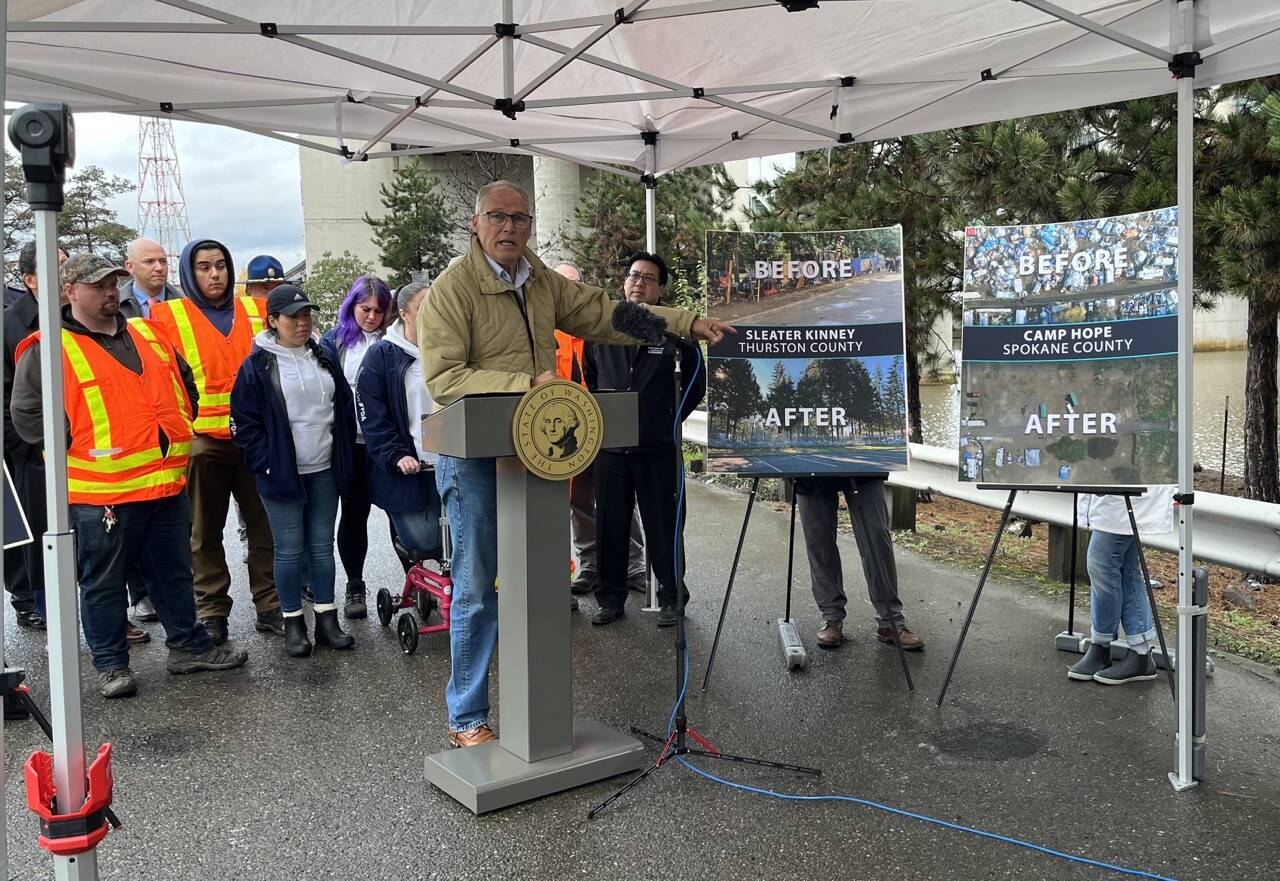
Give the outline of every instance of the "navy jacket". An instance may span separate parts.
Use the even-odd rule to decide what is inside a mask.
[[[256,346],[240,367],[231,395],[231,427],[234,443],[243,450],[247,466],[255,475],[259,493],[263,498],[279,501],[304,501],[306,497],[297,467],[291,430],[280,382],[276,356]],[[340,368],[313,343],[308,343],[316,353],[322,368],[328,371],[335,382],[332,469],[340,492],[345,492],[351,480],[355,443],[355,426],[352,396]]]
[[[388,340],[382,340],[370,348],[363,361],[357,378],[356,405],[370,462],[369,475],[369,498],[380,508],[389,513],[403,513],[425,510],[430,493],[435,491],[434,470],[425,469],[414,475],[403,475],[395,463],[406,456],[417,458],[417,452],[409,427],[408,405],[404,391],[404,377],[413,360],[409,354]]]
[[[654,452],[674,449],[673,427],[676,407],[673,373],[676,347],[681,353],[681,397],[685,399],[680,418],[682,424],[706,396],[706,368],[697,344],[682,340],[669,339],[660,346],[633,346],[587,343],[584,349],[584,374],[589,391],[636,391],[638,400],[638,443],[627,450],[635,452]],[[694,388],[688,389],[696,369],[697,375]]]

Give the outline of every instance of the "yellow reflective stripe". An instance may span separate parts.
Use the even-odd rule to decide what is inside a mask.
[[[197,417],[192,426],[196,432],[212,429],[226,428],[229,422],[228,418],[225,414],[221,416],[208,416],[204,415],[204,408],[201,408],[201,415]]]
[[[94,380],[93,371],[78,341],[70,331],[64,330],[61,333],[64,352],[76,376],[77,381],[83,384]]]
[[[186,301],[172,301],[175,305],[170,307],[171,311],[176,323],[187,362],[191,369],[203,403],[206,381],[203,366],[201,362],[199,349],[196,343],[195,334],[187,309]]]
[[[231,392],[225,393],[211,393],[202,395],[200,400],[201,410],[205,409],[206,406],[211,407],[224,406],[229,408],[231,400]]]
[[[96,383],[92,368],[79,342],[71,332],[63,330],[62,335],[64,353],[73,370],[90,414],[93,431],[95,449],[106,450],[112,448],[110,421],[100,387]]]
[[[153,350],[166,365],[170,363],[169,355],[165,347],[160,341],[145,318],[137,317],[129,319],[129,324],[145,339],[151,344]]]
[[[133,478],[122,480],[113,480],[108,482],[68,478],[68,489],[70,493],[109,493],[118,495],[131,491],[173,484],[182,479],[187,471],[184,465],[162,469]]]
[[[262,313],[259,309],[259,305],[254,297],[243,297],[239,300],[244,306],[246,313],[249,318],[251,332],[254,336],[263,330],[264,322]]]
[[[84,458],[68,455],[68,466],[93,471],[105,473],[115,473],[134,469],[151,463],[160,461],[163,457],[159,447],[120,457]]]

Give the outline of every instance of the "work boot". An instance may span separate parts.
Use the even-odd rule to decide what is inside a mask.
[[[107,699],[124,698],[134,696],[137,692],[137,685],[132,671],[127,667],[96,671],[99,690],[102,697]]]
[[[678,607],[673,604],[664,604],[660,606],[656,622],[657,627],[662,628],[670,627],[674,626],[678,623],[680,614]]]
[[[177,675],[209,671],[222,671],[236,668],[243,665],[248,660],[246,650],[225,646],[216,646],[204,652],[190,652],[170,648],[166,666],[167,672]]]
[[[1104,670],[1111,665],[1111,649],[1109,643],[1095,643],[1091,642],[1083,657],[1068,669],[1068,679],[1080,681],[1092,681],[1095,674]]]
[[[306,657],[312,653],[313,647],[308,637],[306,618],[302,615],[295,615],[282,618],[285,632],[285,647],[287,655],[293,657]]]
[[[1133,682],[1153,680],[1159,676],[1154,661],[1149,652],[1141,654],[1131,649],[1121,660],[1094,675],[1094,681],[1108,685],[1121,685]]]
[[[593,593],[598,586],[598,580],[595,574],[591,572],[582,572],[573,579],[570,586],[571,593],[575,595],[583,595]]]
[[[281,636],[285,636],[284,620],[282,610],[276,609],[271,611],[257,613],[255,624],[255,629],[259,632]]]
[[[344,618],[349,619],[363,619],[367,617],[366,587],[364,581],[352,581],[347,583],[346,592],[346,602],[344,608]]]
[[[816,636],[816,643],[820,648],[833,649],[841,645],[844,641],[842,626],[842,621],[834,620],[824,620],[823,625]]]
[[[129,644],[141,644],[151,642],[152,636],[145,630],[135,625],[130,621],[126,620],[126,639]]]
[[[898,641],[904,651],[919,651],[924,649],[924,642],[921,637],[904,626],[900,626],[898,630]],[[877,627],[876,634],[878,641],[890,645],[894,644],[893,632],[890,627]]]
[[[133,605],[133,618],[137,621],[145,623],[159,621],[159,616],[152,602],[149,597],[143,596],[137,603]]]
[[[226,616],[213,616],[207,618],[201,619],[201,623],[205,628],[210,638],[215,646],[220,646],[226,643],[228,638],[228,620]]]
[[[47,624],[46,619],[34,610],[16,610],[15,615],[17,624],[21,627],[39,630],[47,630]]]
[[[354,638],[340,629],[335,608],[325,611],[316,611],[315,616],[315,645],[324,646],[339,650],[347,650],[354,647]]]

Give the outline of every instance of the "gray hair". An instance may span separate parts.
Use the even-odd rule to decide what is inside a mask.
[[[485,196],[498,189],[510,189],[519,194],[524,200],[527,207],[531,207],[532,203],[527,191],[521,186],[509,180],[501,179],[485,184],[477,193],[475,203],[475,215],[482,214],[482,206]]]
[[[396,295],[396,305],[398,310],[407,311],[419,293],[429,290],[430,282],[422,281],[408,283],[401,287]]]

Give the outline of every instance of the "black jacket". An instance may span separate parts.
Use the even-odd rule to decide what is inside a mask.
[[[299,474],[288,412],[281,385],[276,355],[256,346],[240,367],[231,395],[231,426],[234,444],[243,450],[247,467],[254,473],[259,495],[267,499],[282,501],[305,501],[306,494]],[[356,441],[353,398],[342,371],[314,342],[308,342],[321,367],[331,375],[335,388],[331,468],[340,493],[347,493],[352,475]]]
[[[403,457],[418,457],[409,422],[409,410],[405,392],[405,375],[414,359],[393,342],[384,339],[373,345],[365,356],[358,375],[356,391],[357,411],[364,435],[366,449],[371,462],[368,491],[372,502],[388,513],[418,512],[425,508],[434,485],[434,469],[425,469],[413,475],[402,475],[397,464]]]
[[[682,424],[703,400],[706,389],[705,365],[699,347],[694,343],[669,338],[662,346],[628,346],[587,343],[584,348],[584,373],[590,391],[636,391],[638,396],[638,443],[627,450],[637,452],[667,451],[675,448],[674,428],[676,407],[673,374],[676,349],[681,353],[681,398],[685,403],[679,419]],[[688,388],[696,373],[694,388]]]
[[[4,309],[3,322],[4,346],[3,359],[3,389],[4,451],[12,457],[24,457],[40,449],[23,441],[14,427],[10,410],[15,369],[15,352],[19,344],[39,327],[38,302],[30,292],[25,292],[15,302]]]

